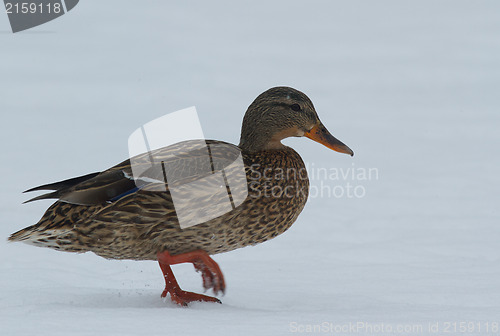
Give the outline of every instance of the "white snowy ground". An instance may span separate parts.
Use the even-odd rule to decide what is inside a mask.
[[[500,213],[499,208],[500,72],[500,5],[499,1],[254,1],[243,4],[233,1],[178,2],[154,1],[136,2],[84,0],[64,17],[23,33],[11,34],[6,15],[0,14],[1,163],[0,218],[0,335],[294,335],[320,324],[315,334],[330,334],[353,325],[357,326],[340,334],[403,334],[398,328],[423,328],[418,334],[491,334],[500,321]],[[50,202],[46,201],[21,205],[29,196],[20,193],[29,187],[104,169],[127,157],[127,138],[134,129],[156,117],[193,105],[197,107],[206,136],[237,143],[244,110],[259,93],[275,85],[289,85],[308,93],[325,125],[356,152],[355,158],[335,153],[307,139],[290,139],[285,142],[298,150],[310,167],[342,170],[375,168],[379,174],[370,180],[313,178],[313,194],[300,218],[288,232],[268,243],[216,256],[229,284],[222,304],[196,304],[182,309],[159,297],[164,285],[160,271],[155,262],[108,261],[91,254],[76,255],[5,242],[10,233],[36,222]],[[200,277],[189,264],[173,267],[184,290],[202,291]],[[367,193],[363,198],[328,196],[328,189],[349,184]],[[460,322],[471,322],[467,333],[459,332]]]

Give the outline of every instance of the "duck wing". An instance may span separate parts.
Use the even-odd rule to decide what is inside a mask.
[[[23,203],[46,199],[56,199],[68,203],[82,205],[90,205],[101,204],[105,202],[113,202],[129,194],[136,192],[140,189],[162,191],[168,190],[168,186],[179,185],[189,183],[223,170],[237,159],[241,154],[239,147],[226,142],[211,140],[189,140],[138,155],[106,170],[36,187],[25,191],[26,192],[45,190],[53,190],[52,192],[41,195],[28,200]]]

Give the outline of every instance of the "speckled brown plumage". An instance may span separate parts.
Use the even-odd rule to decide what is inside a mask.
[[[247,199],[233,211],[196,226],[181,229],[176,217],[172,200],[169,192],[142,190],[122,198],[115,202],[96,205],[77,205],[58,201],[49,208],[39,223],[12,235],[11,240],[28,240],[33,244],[71,252],[84,252],[91,251],[106,258],[115,259],[156,260],[156,254],[167,249],[172,255],[202,249],[211,254],[226,252],[249,245],[254,245],[275,237],[288,229],[296,219],[306,203],[309,185],[304,165],[299,155],[292,148],[285,148],[281,150],[265,151],[254,154],[243,153],[249,187]],[[289,170],[289,176],[281,179],[281,173]],[[279,189],[288,190],[279,195]],[[300,173],[292,175],[292,171]]]

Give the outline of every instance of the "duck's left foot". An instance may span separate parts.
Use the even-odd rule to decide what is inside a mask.
[[[157,257],[165,278],[166,286],[161,296],[165,297],[169,292],[173,301],[181,305],[186,305],[190,302],[194,301],[215,302],[222,303],[217,298],[181,290],[170,267],[170,265],[188,262],[192,263],[197,271],[201,272],[203,281],[203,286],[206,290],[212,288],[217,296],[219,291],[225,293],[225,283],[223,275],[217,263],[203,250],[198,250],[173,256],[166,251],[158,253]]]
[[[216,296],[220,291],[223,295],[225,292],[225,283],[223,275],[217,263],[206,254],[206,258],[195,258],[193,262],[192,262],[197,272],[201,272],[202,277],[203,281],[203,286],[206,291],[212,288]]]

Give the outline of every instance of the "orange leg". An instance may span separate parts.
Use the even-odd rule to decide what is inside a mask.
[[[215,294],[217,295],[220,290],[223,294],[225,290],[225,284],[223,275],[217,263],[203,250],[198,250],[173,256],[166,251],[157,254],[158,261],[164,275],[166,285],[161,297],[166,297],[167,293],[170,293],[171,299],[178,304],[186,306],[190,302],[194,301],[215,302],[222,303],[216,298],[182,290],[179,286],[171,269],[170,265],[189,262],[193,264],[196,270],[202,273],[203,285],[205,289],[213,288]]]

